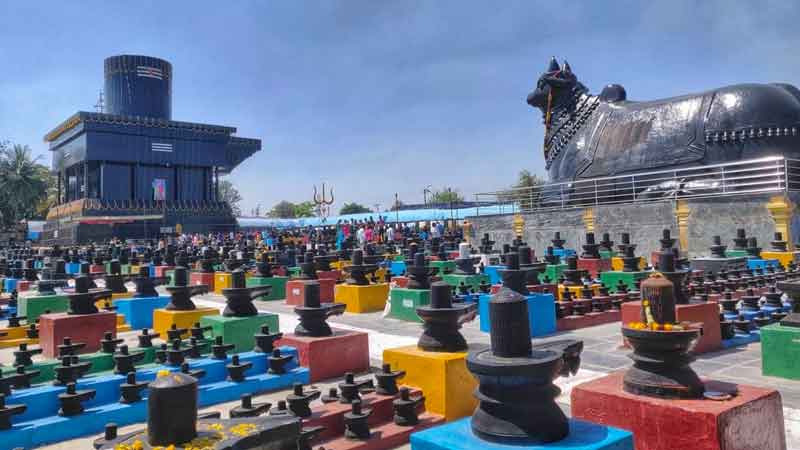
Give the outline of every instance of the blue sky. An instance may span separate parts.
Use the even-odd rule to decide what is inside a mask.
[[[631,100],[673,96],[741,82],[788,82],[800,86],[800,9],[795,1],[597,1],[575,2],[507,1],[380,1],[374,0],[312,1],[132,1],[28,2],[8,0],[0,5],[0,138],[29,145],[50,164],[42,135],[77,110],[92,110],[102,85],[104,57],[122,53],[146,54],[170,60],[174,68],[173,119],[236,126],[241,136],[261,138],[264,148],[230,175],[244,197],[243,209],[266,208],[283,199],[298,201],[310,199],[312,185],[324,181],[334,186],[338,209],[346,200],[389,207],[396,191],[406,203],[421,202],[425,186],[456,186],[465,196],[510,186],[520,168],[543,174],[541,115],[524,103],[551,55],[568,59],[578,78],[596,94],[607,83],[623,83]]]

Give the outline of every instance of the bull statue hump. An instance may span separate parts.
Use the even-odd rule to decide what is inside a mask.
[[[616,83],[606,86],[599,95],[594,95],[579,81],[566,61],[561,65],[553,58],[544,74],[539,78],[536,88],[527,98],[528,104],[542,111],[546,129],[544,146],[546,165],[551,183],[699,165],[723,163],[768,156],[800,157],[800,90],[790,84],[738,84],[689,95],[649,101],[628,101],[625,89]]]

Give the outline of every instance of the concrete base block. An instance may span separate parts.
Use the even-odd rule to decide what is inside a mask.
[[[762,375],[781,377],[800,381],[800,328],[781,325],[777,323],[760,328],[762,361]]]
[[[163,309],[156,309],[153,313],[153,330],[165,338],[169,329],[175,324],[177,328],[184,328],[189,329],[196,323],[200,322],[202,317],[219,315],[219,309],[210,307],[186,311],[174,311]],[[182,335],[183,339],[190,337],[188,331]]]
[[[57,346],[62,344],[64,337],[71,337],[73,342],[82,342],[87,344],[80,353],[89,353],[97,351],[100,347],[100,341],[106,332],[110,332],[116,337],[117,321],[117,315],[113,312],[101,311],[95,314],[79,315],[69,315],[65,313],[45,314],[40,316],[39,340],[44,357],[51,358],[58,356]]]
[[[125,320],[133,329],[152,328],[153,324],[154,311],[160,308],[164,308],[170,301],[170,296],[158,296],[160,297],[138,298],[130,298],[115,300],[114,304],[117,308],[116,312],[124,316]]]
[[[528,302],[528,312],[530,321],[531,337],[548,335],[556,332],[555,300],[552,294],[532,294],[527,296]],[[489,311],[490,294],[481,294],[479,297],[479,322],[481,331],[489,333],[491,326],[491,321]]]
[[[389,283],[378,283],[364,286],[341,284],[335,286],[335,301],[346,304],[346,312],[351,313],[364,313],[380,311],[384,310],[389,293]]]
[[[305,284],[305,280],[301,280],[289,279],[286,284],[286,304],[295,306],[302,305],[304,300]],[[320,301],[324,303],[329,302],[333,302],[335,297],[334,294],[336,280],[332,279],[318,279],[320,286]]]
[[[265,296],[259,298],[259,300],[266,301],[282,300],[286,298],[286,285],[289,277],[278,276],[268,277],[260,277],[254,276],[247,279],[246,284],[247,287],[265,286],[271,286],[270,293]]]
[[[308,337],[286,334],[278,343],[279,345],[290,346],[297,349],[299,356],[299,365],[309,368],[311,381],[314,382],[343,376],[347,372],[359,373],[369,371],[369,341],[367,333],[341,330],[334,330],[334,335],[326,337]]]
[[[421,323],[423,321],[416,315],[416,308],[430,304],[430,290],[420,289],[395,288],[390,290],[390,317],[397,319]]]
[[[236,347],[231,351],[234,353],[249,351],[253,349],[255,345],[253,336],[258,333],[263,325],[269,326],[270,330],[274,332],[279,331],[279,320],[277,314],[266,313],[262,313],[255,316],[241,317],[227,317],[220,315],[215,315],[205,316],[200,319],[201,326],[212,326],[213,337],[222,336],[224,344],[232,344]]]

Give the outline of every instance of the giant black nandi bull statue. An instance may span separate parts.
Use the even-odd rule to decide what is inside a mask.
[[[740,84],[689,95],[658,100],[637,102],[626,100],[626,90],[621,85],[610,84],[598,95],[593,95],[579,82],[566,61],[562,68],[553,57],[547,71],[539,78],[536,89],[526,98],[528,104],[541,110],[545,121],[545,159],[551,183],[697,165],[721,163],[772,155],[800,157],[800,90],[790,84]]]

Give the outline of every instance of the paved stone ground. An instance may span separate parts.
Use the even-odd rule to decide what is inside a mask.
[[[761,344],[755,343],[742,347],[701,355],[692,366],[701,376],[736,383],[755,385],[778,389],[782,396],[789,449],[800,449],[800,382],[761,376]],[[563,409],[569,413],[569,395],[573,386],[617,370],[625,369],[632,363],[626,355],[630,352],[621,347],[619,324],[615,323],[561,333],[542,339],[542,341],[567,338],[581,339],[584,343],[581,369],[575,377],[558,379],[557,383],[563,391],[558,400]],[[332,318],[328,321],[336,327],[353,329],[368,332],[370,336],[370,356],[373,367],[380,367],[383,349],[416,343],[421,325],[382,317],[381,313],[366,314],[346,314]],[[260,302],[255,303],[260,310],[280,314],[280,326],[282,332],[292,332],[297,323],[292,307],[284,305],[282,301]],[[489,336],[479,330],[478,323],[475,321],[464,325],[463,334],[469,343],[489,343]],[[89,449],[93,439],[85,438],[43,447],[52,450]],[[221,296],[207,295],[197,298],[198,305],[223,307],[224,300]],[[281,391],[258,397],[275,401],[286,396],[288,391]],[[9,363],[12,359],[10,349],[0,350],[0,363]],[[209,408],[225,412],[237,402]],[[123,334],[131,343],[135,343],[135,332]],[[318,385],[324,387],[339,380],[332,380]],[[127,428],[136,429],[136,425]]]

